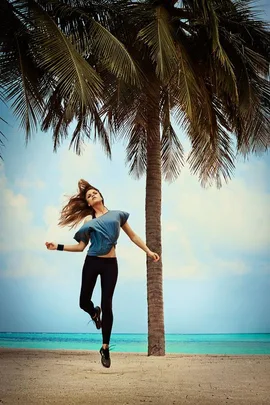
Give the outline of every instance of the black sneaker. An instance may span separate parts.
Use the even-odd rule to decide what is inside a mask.
[[[100,320],[101,309],[98,305],[96,308],[95,306],[96,314],[95,318],[92,317],[92,319],[95,324],[97,329],[100,329],[101,327],[101,318]]]
[[[111,364],[109,349],[109,348],[104,349],[102,346],[100,350],[101,358],[101,362],[104,367],[109,368]]]

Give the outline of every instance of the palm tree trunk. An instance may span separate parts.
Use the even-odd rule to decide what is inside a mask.
[[[161,159],[160,136],[159,111],[159,104],[158,99],[154,106],[149,103],[149,107],[147,121],[147,162],[146,185],[146,242],[148,247],[153,251],[157,252],[161,257],[159,261],[155,263],[153,260],[147,257],[147,290],[148,312],[148,356],[153,355],[160,356],[165,355],[164,321],[163,302],[163,281],[162,272],[161,239]]]

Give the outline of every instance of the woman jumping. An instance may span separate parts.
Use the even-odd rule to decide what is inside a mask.
[[[45,242],[47,249],[74,252],[80,252],[84,250],[90,239],[91,243],[87,253],[82,271],[82,278],[79,304],[81,309],[88,313],[94,322],[97,329],[102,328],[102,334],[103,342],[100,352],[102,365],[108,368],[111,364],[109,349],[109,344],[113,322],[112,299],[118,276],[118,264],[116,254],[116,246],[121,227],[133,242],[143,250],[156,262],[160,259],[158,254],[150,250],[134,231],[132,230],[127,221],[129,213],[117,210],[108,210],[104,204],[104,199],[100,191],[84,180],[82,178],[78,183],[79,192],[71,198],[62,210],[59,223],[60,226],[70,225],[72,228],[84,219],[84,223],[76,233],[74,238],[79,244],[71,245],[64,245],[51,242]],[[91,299],[98,275],[100,275],[101,281],[101,308],[98,306],[95,307]]]

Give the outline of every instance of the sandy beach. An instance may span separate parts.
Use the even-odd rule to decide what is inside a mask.
[[[270,405],[270,356],[228,356],[206,355],[187,355],[169,354],[164,357],[149,357],[145,354],[111,352],[112,364],[110,369],[102,368],[99,353],[91,351],[75,351],[16,349],[4,349],[0,348],[0,404],[57,404],[61,405],[78,404],[104,405],[115,404],[129,405],[136,404],[166,405],[171,404],[196,404],[200,405],[217,404],[240,404],[247,405],[251,404]]]

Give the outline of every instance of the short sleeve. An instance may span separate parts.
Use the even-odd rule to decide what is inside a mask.
[[[88,234],[86,229],[81,228],[81,229],[78,230],[74,236],[74,238],[78,243],[82,241],[86,244],[88,244],[89,240],[89,234]]]
[[[129,217],[130,214],[126,212],[122,211],[120,211],[120,223],[121,227],[124,225]]]

